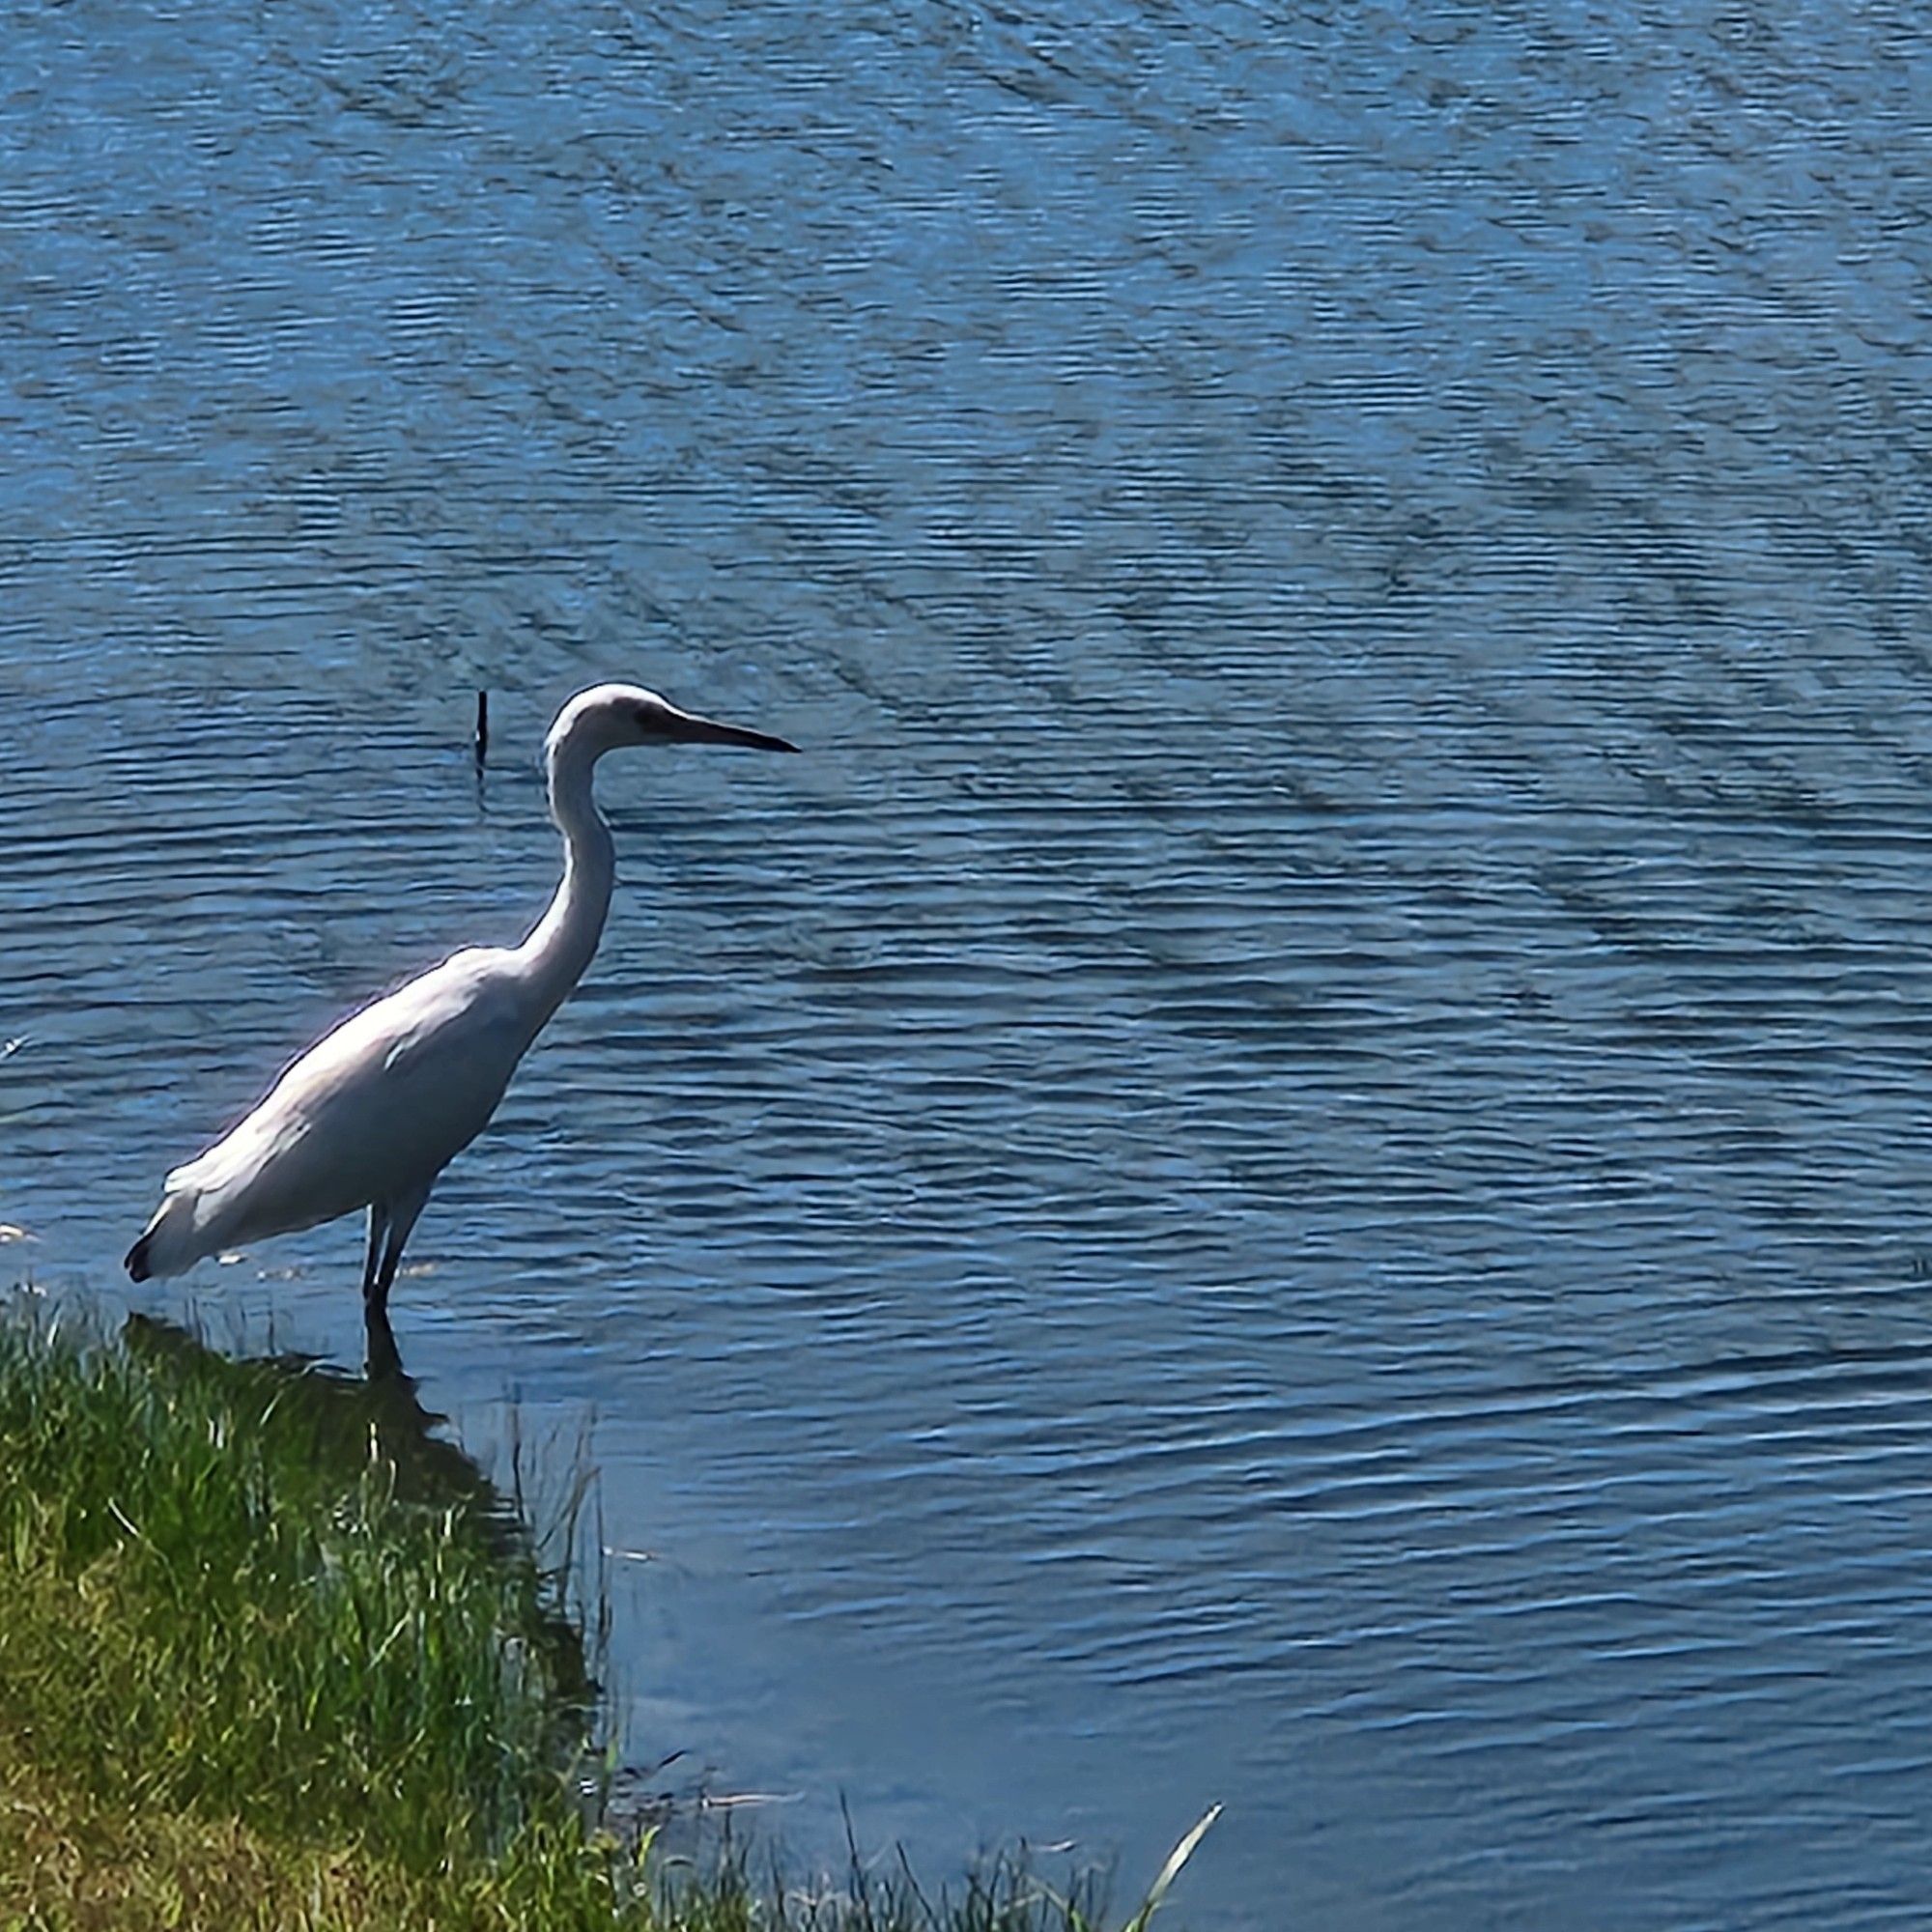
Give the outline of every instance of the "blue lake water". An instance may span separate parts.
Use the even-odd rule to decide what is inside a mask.
[[[458,944],[520,937],[555,877],[535,753],[556,704],[609,675],[800,741],[806,758],[639,753],[603,772],[623,881],[601,956],[418,1227],[393,1313],[421,1398],[493,1468],[517,1434],[597,1464],[618,1705],[635,1755],[685,1789],[770,1796],[759,1828],[831,1851],[842,1793],[868,1843],[902,1837],[929,1873],[1018,1833],[1118,1859],[1130,1889],[1212,1800],[1228,1804],[1173,1902],[1200,1928],[1920,1924],[1932,1914],[1932,1317],[1926,889],[1932,867],[1930,71],[1920,20],[1901,8],[1027,6],[206,5],[174,13],[24,0],[0,60],[0,1182],[13,1274],[201,1321],[227,1345],[358,1359],[360,1231],[347,1223],[136,1292],[117,1272],[159,1183],[336,1015]],[[475,689],[493,692],[496,746],[479,785],[467,740]]]

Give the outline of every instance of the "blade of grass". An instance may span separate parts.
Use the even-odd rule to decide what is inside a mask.
[[[1123,1932],[1144,1932],[1180,1871],[1223,1810],[1222,1804],[1215,1803],[1177,1845],[1159,1871],[1139,1910],[1123,1928]]]

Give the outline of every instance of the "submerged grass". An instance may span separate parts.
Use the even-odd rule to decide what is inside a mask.
[[[561,1586],[461,1452],[428,1435],[406,1384],[331,1384],[274,1364],[234,1363],[150,1323],[118,1342],[69,1333],[31,1310],[0,1319],[0,1932],[22,1928],[633,1928],[656,1932],[1088,1932],[1102,1917],[1096,1882],[1048,1886],[1024,1857],[997,1859],[944,1894],[926,1894],[902,1863],[875,1869],[857,1857],[838,1886],[800,1891],[726,1849],[699,1865],[653,1860],[648,1835],[622,1841],[597,1822],[590,1671]],[[1139,1932],[1208,1821],[1184,1842],[1128,1927]]]

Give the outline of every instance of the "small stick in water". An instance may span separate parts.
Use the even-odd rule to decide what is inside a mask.
[[[479,767],[485,762],[489,739],[488,690],[479,690],[477,694],[474,749],[475,760]]]

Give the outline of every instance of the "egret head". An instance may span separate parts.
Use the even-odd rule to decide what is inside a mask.
[[[607,684],[582,692],[565,706],[549,735],[553,753],[567,741],[583,746],[594,756],[621,747],[684,743],[722,744],[790,753],[798,749],[781,738],[760,731],[719,722],[685,711],[655,693],[633,685]]]

